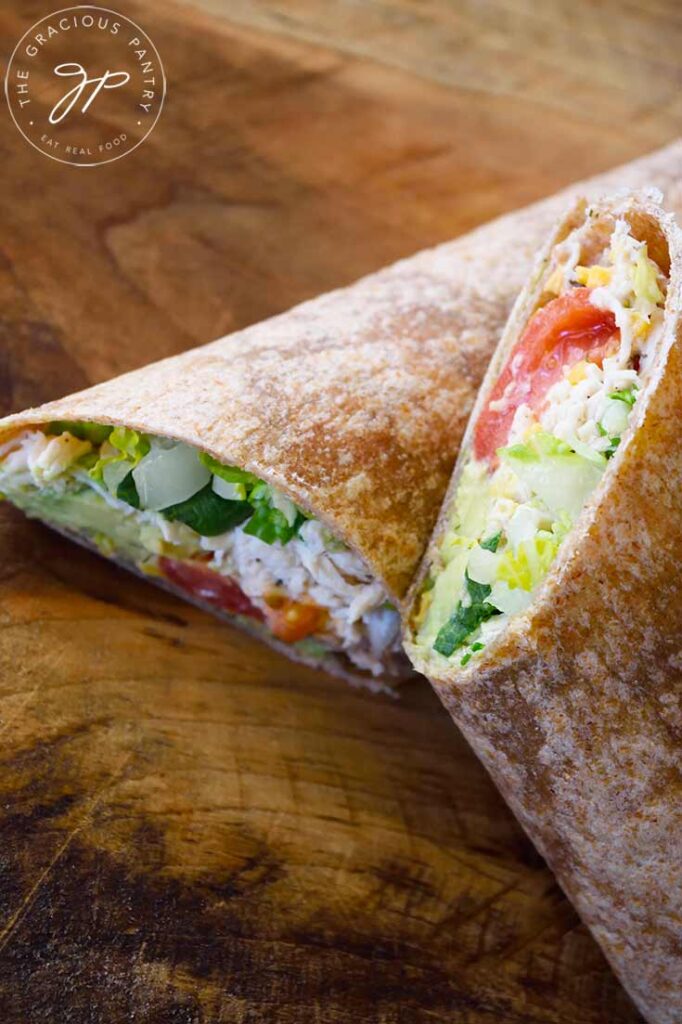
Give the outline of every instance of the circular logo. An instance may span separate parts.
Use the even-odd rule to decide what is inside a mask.
[[[109,9],[86,5],[60,10],[43,18],[24,34],[12,54],[5,78],[6,99],[15,124],[27,141],[42,153],[57,161],[83,167],[93,167],[119,159],[136,149],[152,131],[160,115],[165,95],[165,77],[160,57],[150,37],[131,20]]]

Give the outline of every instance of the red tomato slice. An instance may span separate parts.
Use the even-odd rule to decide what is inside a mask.
[[[277,607],[268,609],[266,615],[267,623],[272,633],[281,640],[287,643],[293,643],[321,630],[325,625],[327,618],[326,610],[314,604],[297,602],[290,599],[284,599]]]
[[[254,605],[234,580],[224,576],[206,567],[190,562],[161,557],[158,562],[160,570],[168,580],[192,596],[233,614],[246,616],[265,622],[265,617],[262,611]]]
[[[590,301],[591,289],[576,288],[546,304],[531,317],[522,336],[512,351],[491,393],[487,404],[479,416],[474,431],[473,450],[476,458],[488,460],[494,466],[496,450],[506,443],[516,409],[525,402],[537,410],[548,390],[561,377],[563,366],[570,366],[583,359],[599,364],[617,343],[619,337],[613,314],[594,306]],[[490,404],[500,400],[506,394],[505,407],[499,411],[490,409]]]

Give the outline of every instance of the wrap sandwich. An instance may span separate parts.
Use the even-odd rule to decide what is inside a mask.
[[[490,350],[491,324],[504,317],[504,297],[485,308],[460,309],[453,294],[452,263],[440,268],[397,267],[303,305],[270,321],[35,409],[7,418],[0,423],[0,493],[18,508],[98,552],[244,627],[293,657],[373,687],[385,686],[412,672],[401,646],[399,606],[423,551],[452,468],[455,446],[444,441],[460,437]]]
[[[405,645],[415,667],[426,674],[605,951],[624,984],[649,1021],[666,1024],[682,1020],[682,792],[680,770],[682,647],[682,512],[680,414],[682,407],[682,231],[660,205],[660,193],[625,193],[591,204],[579,200],[558,225],[515,305],[476,402],[438,524],[413,589]]]
[[[386,686],[408,669],[400,644],[398,612],[432,530],[473,401],[498,336],[540,241],[564,199],[556,196],[298,307],[266,322],[60,400],[0,421],[0,491],[19,508],[160,584],[235,621],[293,657],[371,686]],[[654,181],[676,201],[682,170],[682,145],[678,143],[582,186],[594,195],[614,181],[635,185]]]

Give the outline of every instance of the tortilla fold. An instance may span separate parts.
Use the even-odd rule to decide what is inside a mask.
[[[406,646],[415,667],[430,678],[438,694],[593,933],[643,1015],[653,1024],[674,1024],[682,1019],[682,783],[680,772],[682,649],[682,583],[677,562],[682,546],[682,445],[679,440],[682,388],[682,234],[671,214],[664,214],[654,195],[639,194],[598,207],[626,219],[661,267],[670,267],[663,331],[655,365],[636,402],[627,431],[529,607],[511,617],[503,630],[463,668],[459,656],[449,661],[419,641],[413,628],[416,603],[408,615]],[[415,603],[447,528],[461,469],[471,448],[475,420],[543,290],[542,273],[553,248],[580,221],[584,205],[577,204],[553,232],[513,310],[479,396],[436,530],[411,593]]]

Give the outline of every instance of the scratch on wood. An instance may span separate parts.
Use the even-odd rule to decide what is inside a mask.
[[[106,793],[111,788],[119,781],[133,757],[135,752],[131,752],[124,758],[119,767],[93,796],[86,807],[80,819],[67,835],[46,867],[40,874],[15,912],[0,933],[0,953],[4,949],[19,922],[31,906],[42,886],[77,835],[83,830]]]

